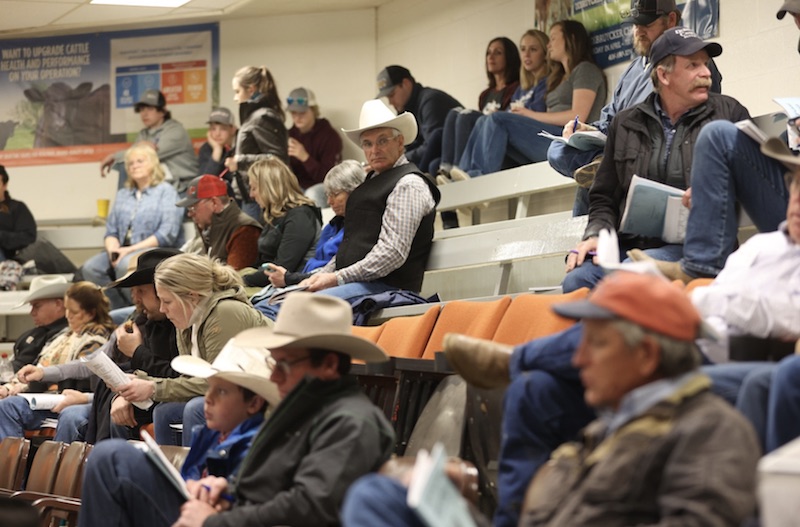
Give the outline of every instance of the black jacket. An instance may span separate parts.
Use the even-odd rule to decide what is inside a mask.
[[[446,117],[451,109],[462,106],[458,101],[448,94],[438,89],[423,87],[420,83],[415,83],[410,97],[403,110],[415,115],[418,126],[418,135],[412,143],[406,146],[406,156],[409,161],[416,164],[424,171],[428,169],[428,163],[441,156],[441,138],[432,141],[443,129]]]
[[[676,124],[676,132],[665,168],[659,161],[664,156],[665,140],[663,128],[655,109],[655,94],[651,94],[645,101],[616,115],[609,129],[603,159],[589,194],[590,198],[589,217],[584,239],[597,235],[601,229],[618,230],[628,191],[633,174],[683,189],[691,187],[691,170],[694,146],[701,128],[708,122],[721,119],[735,122],[749,117],[748,110],[732,97],[710,93],[707,102],[683,115]]]
[[[6,192],[6,198],[0,202],[0,248],[4,251],[6,258],[13,258],[17,251],[31,244],[36,240],[37,230],[36,223],[29,209],[23,202],[11,199]]]

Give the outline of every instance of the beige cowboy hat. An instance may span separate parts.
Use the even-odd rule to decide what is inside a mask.
[[[769,139],[761,145],[761,152],[765,155],[778,161],[779,161],[789,168],[793,170],[800,168],[800,157],[796,156],[788,147],[785,141],[775,137]]]
[[[20,307],[27,303],[37,300],[44,299],[56,299],[63,298],[71,283],[67,281],[66,277],[59,275],[41,275],[33,278],[29,288],[30,294],[19,304],[15,307]]]
[[[236,344],[245,347],[258,346],[270,349],[289,347],[314,348],[337,352],[348,355],[353,359],[362,360],[367,363],[388,361],[388,357],[382,349],[367,340],[352,334],[352,309],[347,302],[339,298],[325,295],[302,292],[295,292],[287,296],[281,307],[274,328],[256,328],[245,330],[235,337]]]
[[[413,114],[406,112],[398,115],[390,108],[379,99],[373,99],[365,102],[362,107],[359,122],[359,128],[350,130],[342,129],[342,132],[356,145],[360,146],[360,137],[362,133],[368,130],[387,127],[397,129],[403,136],[405,145],[412,143],[417,137],[418,129],[416,119]]]
[[[263,347],[242,347],[230,339],[220,352],[212,363],[197,357],[186,355],[181,355],[172,359],[171,366],[176,371],[193,377],[204,378],[215,377],[248,389],[261,396],[274,408],[280,401],[280,397],[277,387],[270,379],[272,370],[270,353]]]

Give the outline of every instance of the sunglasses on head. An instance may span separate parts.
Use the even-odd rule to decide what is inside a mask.
[[[305,106],[308,105],[308,99],[306,98],[301,97],[295,98],[289,97],[286,102],[290,105],[297,104],[301,106]]]

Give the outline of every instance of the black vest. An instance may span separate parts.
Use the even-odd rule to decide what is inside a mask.
[[[420,177],[428,184],[435,203],[439,202],[440,194],[433,180],[421,173],[415,164],[409,163],[391,169],[378,175],[373,175],[353,191],[347,200],[344,228],[344,236],[336,255],[336,268],[342,269],[362,260],[377,242],[382,226],[382,217],[385,211],[387,199],[401,177],[412,173]],[[421,288],[423,277],[431,247],[434,230],[435,208],[424,217],[417,229],[406,262],[379,281],[402,289],[418,292]]]

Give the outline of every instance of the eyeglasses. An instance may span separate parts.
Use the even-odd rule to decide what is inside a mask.
[[[338,196],[344,192],[343,190],[338,190],[340,191],[333,191],[327,192],[325,193],[326,197],[326,198],[330,199],[334,198]]]
[[[307,98],[300,97],[296,98],[289,97],[286,102],[290,105],[296,104],[302,106],[307,106],[309,102]]]
[[[375,143],[373,143],[370,141],[362,141],[360,145],[363,150],[369,150],[375,146],[381,149],[385,148],[391,141],[394,137],[389,138],[385,137],[379,137]]]
[[[292,366],[299,363],[310,359],[310,356],[306,356],[304,357],[292,360],[275,360],[271,358],[266,358],[267,366],[272,366],[274,371],[279,371],[288,377],[291,373]]]

